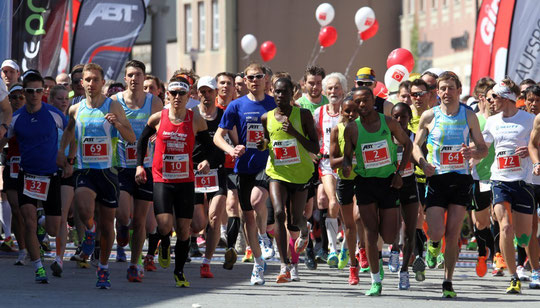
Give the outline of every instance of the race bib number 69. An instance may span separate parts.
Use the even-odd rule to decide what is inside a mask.
[[[83,162],[87,163],[94,162],[108,162],[108,157],[109,151],[108,146],[109,142],[107,137],[85,137],[82,142],[83,148]]]

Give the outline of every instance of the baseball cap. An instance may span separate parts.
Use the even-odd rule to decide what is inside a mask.
[[[22,85],[18,84],[16,84],[12,86],[9,91],[10,94],[16,91],[23,91],[23,89]]]
[[[369,67],[363,67],[359,69],[356,74],[356,80],[365,81],[375,81],[375,73],[373,69]]]
[[[217,84],[215,78],[214,78],[210,76],[202,76],[197,82],[197,90],[204,86],[208,87],[214,90],[215,89],[217,88]]]
[[[1,68],[8,67],[10,67],[20,72],[20,69],[18,65],[14,60],[8,59],[2,62]]]

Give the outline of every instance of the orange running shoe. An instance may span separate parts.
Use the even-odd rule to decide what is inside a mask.
[[[286,267],[281,269],[280,273],[277,277],[276,279],[276,283],[286,283],[291,281],[291,276],[289,267],[288,266]]]
[[[202,264],[200,267],[200,274],[201,278],[214,278],[214,276],[211,271],[210,269],[210,265],[208,264]]]
[[[476,272],[478,276],[479,277],[483,277],[486,275],[487,271],[487,265],[486,260],[487,262],[487,257],[485,256],[479,256],[477,261],[476,268]]]
[[[507,266],[503,257],[501,253],[496,253],[495,260],[497,269],[498,268],[503,269],[507,268]]]

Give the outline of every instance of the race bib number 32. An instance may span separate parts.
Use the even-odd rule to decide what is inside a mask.
[[[441,171],[452,171],[466,169],[466,165],[462,154],[461,153],[461,145],[454,145],[452,146],[443,146],[440,151],[441,155],[441,163],[440,165]]]
[[[83,162],[87,163],[96,162],[108,162],[109,158],[108,139],[107,137],[85,137],[82,143],[83,149]]]
[[[386,140],[375,142],[362,144],[361,146],[365,169],[370,169],[382,167],[391,164],[391,159],[390,157],[388,145]]]
[[[24,177],[24,183],[23,194],[31,198],[46,201],[48,193],[50,182],[50,177],[46,176],[39,176],[35,175],[25,174]]]
[[[296,139],[289,139],[285,140],[279,140],[273,141],[272,145],[275,158],[274,159],[274,164],[277,166],[281,165],[285,165],[296,164],[301,162],[300,158]]]
[[[264,138],[264,132],[263,127],[261,123],[248,123],[247,126],[246,147],[247,148],[257,148],[257,142]]]
[[[178,154],[174,155],[168,154],[164,154],[163,157],[162,178],[171,180],[178,179],[184,179],[189,177],[189,171],[188,167],[189,161],[189,154]]]

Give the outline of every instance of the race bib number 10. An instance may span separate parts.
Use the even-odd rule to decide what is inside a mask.
[[[296,164],[301,162],[300,158],[296,139],[289,139],[285,140],[274,140],[272,146],[274,154],[274,164],[277,166],[281,165],[285,165]]]
[[[264,132],[263,127],[261,123],[248,123],[247,126],[246,147],[247,148],[257,148],[257,142],[264,138]]]
[[[173,180],[176,179],[184,179],[189,177],[189,171],[188,167],[189,161],[189,154],[178,154],[174,155],[168,154],[163,154],[163,160],[162,175],[163,179]]]

